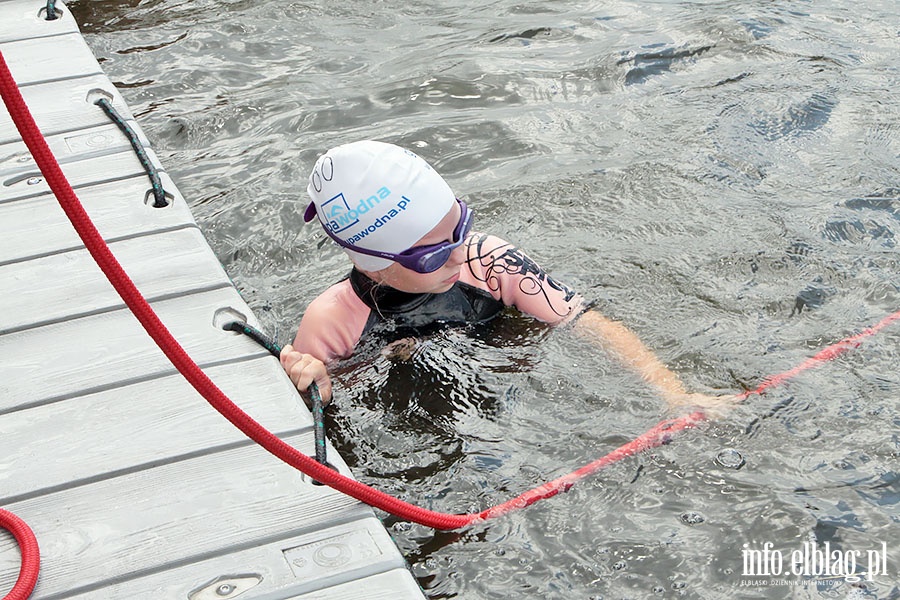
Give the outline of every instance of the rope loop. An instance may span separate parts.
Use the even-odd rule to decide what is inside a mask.
[[[166,208],[169,203],[156,167],[152,163],[138,136],[107,98],[100,98],[93,103],[100,107],[106,114],[118,127],[128,139],[133,149],[150,180],[154,199],[153,208]]]
[[[6,510],[0,508],[0,529],[6,529],[13,535],[19,547],[22,556],[19,576],[11,591],[2,600],[28,600],[36,584],[39,575],[40,565],[40,552],[37,540],[32,530],[21,518]]]

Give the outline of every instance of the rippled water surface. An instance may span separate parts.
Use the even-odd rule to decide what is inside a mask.
[[[500,2],[447,1],[77,0],[71,5],[92,49],[125,96],[226,269],[267,328],[286,343],[309,301],[348,270],[347,259],[315,227],[302,225],[306,176],[317,154],[339,143],[370,137],[411,147],[434,164],[477,211],[476,227],[518,243],[557,277],[580,290],[607,314],[628,324],[696,391],[723,393],[744,390],[900,309],[897,246],[900,226],[900,9],[895,1],[774,1]],[[617,464],[560,496],[462,533],[438,533],[388,517],[384,520],[430,598],[897,598],[900,594],[900,438],[898,352],[900,325],[894,324],[843,357],[753,399],[724,419],[679,436],[674,443]],[[591,461],[668,416],[659,398],[590,341],[509,313],[488,328],[441,331],[400,354],[366,353],[342,369],[329,434],[360,479],[416,503],[450,513],[481,509]],[[886,551],[889,572],[854,585],[840,577],[811,582],[803,577],[744,577],[743,551],[768,543],[786,559],[807,542],[860,553],[858,572],[866,571],[868,551]]]

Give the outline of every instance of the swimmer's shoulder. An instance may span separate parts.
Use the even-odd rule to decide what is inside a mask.
[[[309,304],[301,320],[294,346],[300,351],[309,353],[326,362],[351,355],[361,336],[371,311],[355,293],[348,279],[344,279],[328,288]]]
[[[521,311],[545,322],[557,324],[567,321],[580,310],[584,300],[579,294],[551,276],[519,247],[495,235],[482,233],[472,233],[466,243],[467,252],[466,261],[459,280],[485,290],[508,306],[514,306]]]
[[[466,242],[466,264],[468,268],[464,268],[463,273],[468,272],[470,276],[474,276],[476,280],[483,281],[485,273],[497,268],[499,261],[504,261],[504,255],[517,251],[516,247],[509,242],[495,235],[478,232],[471,232]]]

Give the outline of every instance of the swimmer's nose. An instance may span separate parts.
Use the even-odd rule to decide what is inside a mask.
[[[448,264],[452,266],[457,266],[462,265],[465,260],[466,255],[465,244],[463,244],[452,251],[448,260]]]

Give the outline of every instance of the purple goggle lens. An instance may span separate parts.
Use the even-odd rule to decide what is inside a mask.
[[[461,209],[460,219],[454,230],[453,242],[442,242],[437,244],[413,247],[397,254],[367,249],[349,244],[332,233],[326,224],[323,224],[323,229],[338,245],[362,254],[383,258],[399,263],[401,266],[419,273],[431,273],[443,266],[448,260],[453,250],[461,245],[472,228],[472,217],[473,213],[462,200],[456,199]]]

